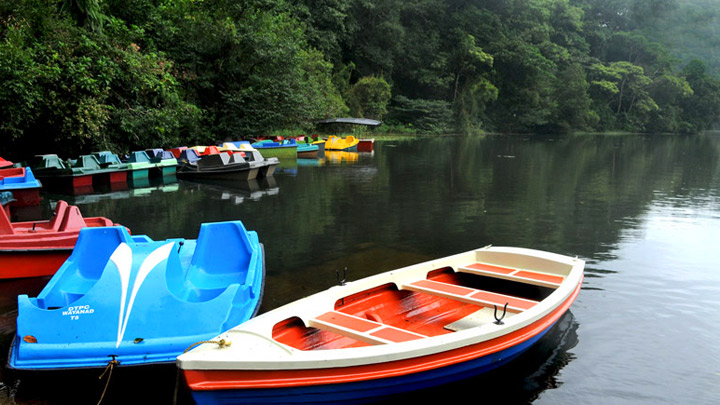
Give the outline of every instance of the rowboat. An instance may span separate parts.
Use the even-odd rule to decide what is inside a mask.
[[[297,149],[298,145],[296,141],[292,140],[283,140],[278,142],[274,142],[270,140],[264,140],[250,144],[256,149],[260,151],[264,157],[274,157],[282,159],[297,159]]]
[[[343,137],[333,136],[329,136],[325,144],[325,151],[357,151],[359,141],[356,137],[352,136]]]
[[[183,178],[198,179],[224,179],[251,180],[257,178],[258,173],[262,165],[260,162],[250,162],[246,161],[240,152],[230,155],[226,153],[210,154],[203,157],[193,163],[183,163],[177,170],[177,175]]]
[[[364,139],[359,139],[358,146],[358,152],[372,152],[374,149],[374,144],[375,140],[372,138],[362,138]]]
[[[301,159],[317,159],[319,152],[319,147],[313,144],[299,143],[297,149],[297,157]]]
[[[8,366],[20,370],[48,370],[169,363],[186,349],[254,316],[259,308],[264,280],[264,264],[262,247],[255,232],[247,231],[240,221],[201,224],[198,240],[173,239],[154,241],[146,236],[131,236],[124,227],[84,228],[71,255],[36,298],[18,295],[17,332],[12,344]]]
[[[177,364],[196,402],[200,404],[290,402],[328,402],[363,401],[444,383],[485,372],[509,362],[540,339],[569,308],[579,293],[583,277],[584,262],[578,259],[530,249],[488,246],[483,248],[402,268],[337,286],[260,315],[217,336],[213,340],[179,356]]]
[[[11,192],[14,200],[11,205],[14,207],[23,207],[39,205],[41,200],[40,193],[42,186],[41,182],[34,177],[32,170],[28,167],[12,167],[8,168],[0,169],[0,192]]]
[[[0,214],[0,279],[50,276],[56,272],[70,255],[79,235],[81,229],[87,227],[100,227],[116,225],[110,220],[103,217],[94,217],[84,218],[77,207],[69,205],[64,201],[57,201],[51,220],[22,222],[11,222],[5,210]]]

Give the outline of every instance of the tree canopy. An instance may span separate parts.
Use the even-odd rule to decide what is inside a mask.
[[[80,153],[104,148],[124,152],[141,148],[198,144],[265,134],[280,129],[312,130],[313,121],[353,114],[427,132],[459,132],[622,131],[695,133],[715,127],[720,113],[720,92],[717,20],[718,0],[480,0],[294,0],[15,0],[0,3],[0,154],[11,155],[42,153]]]

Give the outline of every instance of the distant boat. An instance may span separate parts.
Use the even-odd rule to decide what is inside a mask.
[[[264,157],[276,157],[282,159],[297,159],[297,153],[298,143],[294,140],[284,140],[279,142],[275,142],[270,140],[263,140],[250,144],[256,149],[260,151]]]
[[[36,298],[18,295],[17,332],[12,344],[8,365],[14,370],[58,370],[78,368],[106,367],[110,362],[119,366],[171,363],[186,349],[254,316],[261,302],[265,271],[263,250],[256,233],[245,229],[240,221],[201,224],[198,240],[174,239],[155,241],[146,236],[130,236],[124,227],[86,228],[82,230],[76,246],[71,255]]]
[[[159,148],[147,149],[145,151],[150,158],[150,163],[154,164],[154,169],[151,169],[151,174],[163,177],[174,175],[176,173],[177,165],[177,161],[172,153]]]
[[[55,154],[47,154],[45,155],[36,155],[33,162],[32,167],[33,172],[36,178],[40,179],[44,185],[50,188],[69,189],[75,189],[88,188],[92,189],[93,185],[119,183],[127,183],[127,168],[109,167],[103,168],[100,163],[94,155],[83,155],[73,161],[64,161]]]
[[[128,178],[128,170],[127,165],[121,163],[112,161],[106,156],[103,164],[98,158],[99,154],[80,155],[78,159],[72,162],[71,168],[83,172],[93,174],[93,185],[100,185],[118,183],[126,183]],[[105,154],[112,154],[109,152],[101,152]]]
[[[12,167],[15,164],[12,162],[7,160],[2,157],[0,157],[0,169]]]
[[[258,162],[263,163],[258,172],[258,178],[267,178],[273,176],[280,162],[277,157],[265,157],[260,151],[256,149],[247,141],[237,141],[233,143],[239,150],[245,154],[245,159],[250,162]]]
[[[352,136],[341,137],[337,136],[329,136],[325,144],[325,151],[357,151],[359,141],[356,137]]]
[[[183,163],[178,169],[176,174],[182,178],[195,179],[207,178],[210,179],[226,179],[251,180],[256,178],[260,169],[263,164],[259,162],[249,162],[242,157],[242,153],[238,152],[231,155],[224,153],[211,154],[204,156],[192,163]]]
[[[302,143],[299,143],[297,150],[297,157],[303,159],[318,159],[319,149],[318,145]]]
[[[377,120],[365,118],[353,118],[348,117],[344,118],[337,118],[321,120],[314,123],[318,125],[337,124],[346,124],[368,126],[379,126],[383,123]]]
[[[371,138],[367,139],[369,138],[364,139],[360,138],[362,139],[359,139],[358,148],[357,147],[358,152],[372,152],[374,149],[374,144],[375,140]]]
[[[148,179],[150,176],[150,171],[155,168],[155,164],[151,162],[149,155],[144,151],[135,151],[131,152],[126,161],[129,173],[129,179],[136,181],[143,179]]]
[[[198,156],[204,156],[212,154],[216,154],[220,153],[220,151],[218,147],[213,145],[207,146],[201,145],[197,145],[190,148],[195,150],[196,151]]]
[[[14,200],[11,205],[14,207],[23,207],[39,205],[41,201],[40,192],[43,183],[36,179],[30,167],[9,167],[0,169],[0,192],[11,192]]]
[[[186,146],[180,146],[182,147],[178,147],[167,149],[168,152],[172,153],[175,158],[177,159],[179,158],[182,151],[188,149]]]
[[[505,247],[487,247],[402,268],[340,285],[260,315],[217,336],[212,341],[224,341],[227,345],[204,344],[178,357],[177,364],[197,404],[236,403],[324,402],[328,403],[365,402],[384,396],[433,386],[487,372],[513,360],[539,340],[567,311],[579,293],[583,278],[584,261],[578,259],[535,250]]]
[[[81,229],[87,227],[100,227],[117,225],[105,217],[96,217],[84,218],[77,207],[69,205],[64,201],[57,201],[52,218],[48,220],[21,222],[11,222],[4,209],[0,215],[0,279],[52,276],[70,255],[75,244]]]

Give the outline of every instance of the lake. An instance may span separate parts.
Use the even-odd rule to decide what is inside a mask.
[[[176,237],[195,239],[201,223],[241,219],[247,229],[257,231],[266,251],[267,280],[261,313],[334,285],[346,267],[349,280],[488,245],[528,247],[578,257],[586,261],[585,279],[579,298],[558,324],[532,350],[497,372],[447,386],[405,396],[407,400],[467,396],[492,402],[552,404],[595,403],[599,404],[720,403],[720,220],[720,134],[695,136],[587,135],[569,136],[456,136],[377,140],[373,153],[336,153],[323,160],[286,162],[270,181],[243,183],[195,183],[182,181],[79,196],[44,195],[43,215],[48,215],[47,205],[60,199],[79,206],[84,216],[105,216],[155,240]],[[53,403],[98,403],[108,379],[95,370],[72,376],[71,380],[44,374],[19,379],[4,370],[0,401],[22,404]],[[101,403],[126,403],[150,394],[154,403],[192,403],[177,381],[174,368],[116,369]],[[48,279],[3,282],[0,309],[3,361],[13,334],[17,294],[37,295]]]

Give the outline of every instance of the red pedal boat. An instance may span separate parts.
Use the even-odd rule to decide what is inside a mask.
[[[35,277],[49,276],[54,274],[69,256],[76,242],[81,228],[86,227],[97,227],[118,225],[106,218],[100,217],[83,218],[78,207],[69,205],[64,201],[58,201],[54,215],[50,220],[40,221],[18,222],[12,223],[6,211],[0,208],[0,220],[0,279]]]

